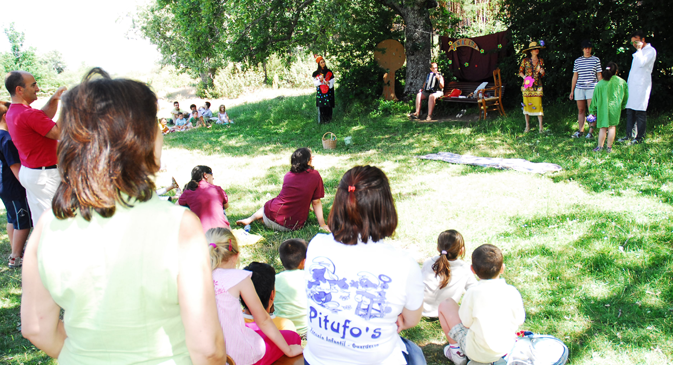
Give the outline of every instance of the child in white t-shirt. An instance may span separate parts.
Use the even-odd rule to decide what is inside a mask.
[[[465,254],[465,249],[464,240],[461,234],[455,230],[448,230],[441,233],[438,238],[437,249],[440,255],[429,258],[424,263],[422,269],[423,281],[425,286],[424,293],[423,316],[428,317],[438,317],[438,305],[450,297],[458,303],[466,290],[478,283],[470,269],[470,265],[463,261]]]
[[[525,319],[525,312],[521,296],[517,289],[506,283],[504,279],[499,278],[504,271],[505,267],[501,250],[491,244],[484,244],[476,249],[472,255],[472,270],[481,280],[467,291],[460,306],[452,299],[448,299],[440,304],[439,311],[440,323],[449,343],[444,349],[444,355],[456,365],[465,365],[468,359],[483,363],[491,363],[499,360],[511,350],[516,340],[516,331]]]

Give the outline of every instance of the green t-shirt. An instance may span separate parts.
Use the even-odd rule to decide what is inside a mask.
[[[274,302],[275,314],[279,317],[286,318],[292,321],[295,325],[299,334],[303,334],[307,332],[307,298],[305,290],[304,274],[304,270],[288,270],[277,274],[275,284],[276,295]]]

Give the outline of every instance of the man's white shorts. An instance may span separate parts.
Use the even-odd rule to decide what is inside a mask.
[[[61,180],[59,172],[57,168],[47,169],[32,169],[21,165],[19,176],[20,183],[26,190],[28,203],[32,214],[33,227],[35,226],[43,213],[47,210],[51,209],[52,200],[59,185]]]

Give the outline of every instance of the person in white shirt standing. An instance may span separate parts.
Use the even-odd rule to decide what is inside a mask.
[[[646,132],[646,112],[652,87],[652,81],[651,77],[657,53],[655,48],[646,42],[644,33],[638,30],[633,32],[631,36],[631,43],[637,51],[633,55],[632,63],[627,82],[629,90],[629,96],[626,107],[627,114],[626,133],[626,137],[620,139],[618,142],[623,142],[631,140],[630,144],[637,144],[642,142]],[[635,136],[633,133],[634,125],[636,129]]]

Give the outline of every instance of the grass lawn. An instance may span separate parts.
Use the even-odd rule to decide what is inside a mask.
[[[467,127],[461,123],[420,124],[404,118],[410,104],[379,103],[375,109],[363,106],[335,110],[335,121],[328,125],[317,125],[314,95],[279,98],[227,108],[235,123],[230,129],[219,126],[166,136],[163,159],[166,169],[157,176],[158,186],[169,185],[171,175],[182,185],[188,181],[192,167],[202,163],[213,168],[216,184],[221,185],[230,196],[229,220],[245,218],[279,192],[293,150],[308,145],[315,153],[314,165],[324,178],[326,194],[323,204],[326,216],[332,204],[335,188],[344,172],[359,163],[380,166],[390,178],[400,223],[391,243],[406,251],[419,262],[436,254],[436,238],[441,231],[453,228],[464,234],[468,254],[481,243],[495,244],[505,252],[506,280],[518,288],[524,299],[527,316],[523,329],[557,336],[569,346],[571,364],[673,364],[673,168],[673,125],[668,114],[650,116],[647,143],[631,146],[616,145],[612,154],[592,152],[597,140],[571,139],[576,117],[575,105],[567,101],[546,107],[546,134],[523,134],[523,118],[518,110],[508,110],[508,117],[494,117]],[[18,330],[20,298],[20,270],[8,270],[4,264],[0,267],[0,363],[19,364],[55,363],[22,338]],[[414,156],[442,151],[489,157],[522,158],[537,162],[550,162],[563,166],[562,172],[539,175],[421,160]],[[319,230],[313,213],[306,228],[295,233],[276,233],[254,223],[251,232],[264,236],[265,242],[243,248],[243,265],[253,260],[269,262],[281,270],[276,248],[285,238],[298,237],[310,240]],[[422,319],[420,325],[403,333],[422,347],[430,364],[448,364],[442,353],[445,340],[437,321]],[[321,136],[329,130],[339,137],[337,150],[322,150]],[[0,250],[4,258],[9,254],[6,233],[2,230]],[[460,107],[440,106],[438,112],[455,116]],[[351,135],[354,144],[346,148],[342,140]]]

